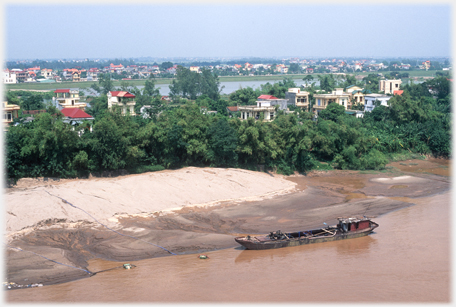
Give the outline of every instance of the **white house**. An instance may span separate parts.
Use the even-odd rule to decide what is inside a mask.
[[[365,102],[364,107],[365,107],[364,111],[372,111],[375,107],[375,101],[377,101],[381,102],[381,105],[386,106],[388,106],[388,102],[391,97],[391,96],[381,94],[377,94],[373,93],[375,94],[369,94],[364,96]]]
[[[13,72],[7,69],[5,69],[3,75],[3,83],[6,84],[12,84],[17,83],[17,81],[16,74]]]

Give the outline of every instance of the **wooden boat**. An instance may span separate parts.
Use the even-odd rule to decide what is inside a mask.
[[[292,246],[333,241],[338,240],[355,238],[365,236],[371,233],[379,225],[366,217],[360,219],[355,217],[349,218],[338,218],[339,222],[337,225],[318,229],[286,233],[280,231],[272,232],[267,235],[236,237],[235,241],[250,250],[256,250],[271,249]]]

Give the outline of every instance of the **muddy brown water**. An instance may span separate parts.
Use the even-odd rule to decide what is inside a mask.
[[[450,192],[446,191],[432,196],[416,198],[392,196],[386,198],[415,204],[374,219],[380,226],[372,235],[362,238],[264,251],[251,251],[236,247],[204,253],[210,259],[199,259],[197,254],[170,256],[131,262],[137,266],[131,270],[117,269],[101,273],[90,278],[49,286],[5,292],[6,300],[12,302],[157,302],[167,303],[228,302],[266,303],[297,302],[400,302],[450,302]],[[120,266],[125,262],[108,261],[101,259],[91,259],[87,268],[93,272]],[[348,197],[364,195],[356,191],[364,186],[355,181],[352,186],[341,192]],[[395,192],[406,188],[394,187]]]

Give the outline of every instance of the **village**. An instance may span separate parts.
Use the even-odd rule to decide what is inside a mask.
[[[358,86],[350,86],[345,89],[337,88],[331,93],[314,95],[315,104],[311,104],[308,92],[299,88],[289,88],[283,100],[271,95],[261,95],[257,97],[256,105],[238,106],[228,106],[227,110],[230,117],[238,115],[242,121],[252,117],[256,120],[272,121],[279,110],[290,113],[289,107],[293,106],[312,113],[315,119],[318,118],[318,114],[330,104],[335,103],[344,107],[346,113],[358,117],[363,117],[365,111],[372,111],[375,107],[377,102],[381,105],[388,106],[388,100],[394,95],[401,95],[404,90],[400,90],[401,80],[380,80],[379,87],[381,94],[373,93]],[[81,124],[86,120],[91,121],[95,118],[85,112],[88,103],[80,101],[79,88],[55,89],[51,104],[64,115],[64,121],[73,125]],[[115,107],[120,108],[123,115],[150,117],[146,111],[152,107],[146,104],[140,108],[140,114],[135,114],[135,95],[127,91],[117,90],[107,93],[107,105],[109,110]],[[4,129],[7,130],[9,125],[19,116],[20,106],[3,101],[4,117]],[[38,114],[47,110],[24,110],[23,113],[32,115],[25,122],[33,121],[33,115]],[[209,111],[204,106],[200,110],[207,114],[214,114],[218,111]],[[362,106],[361,110],[355,110],[351,108],[355,105]],[[165,102],[170,99],[167,95],[160,98]]]
[[[436,69],[449,70],[448,64],[442,67],[437,63],[429,60],[421,62],[417,60],[415,65],[393,61],[389,63],[385,61],[379,63],[375,60],[349,60],[335,59],[311,60],[293,58],[281,60],[282,64],[252,64],[248,63],[230,65],[226,64],[202,66],[189,66],[190,71],[201,73],[203,69],[207,69],[221,76],[248,76],[282,74],[293,74],[334,73],[375,72],[388,70],[397,70],[404,71]],[[112,63],[108,66],[84,69],[81,64],[76,61],[72,68],[66,68],[59,70],[37,66],[22,69],[18,68],[3,69],[3,84],[14,84],[24,82],[31,83],[35,82],[40,83],[72,81],[73,82],[98,81],[99,74],[111,73],[113,78],[123,80],[129,80],[146,79],[152,76],[156,78],[173,78],[176,74],[178,65],[166,61],[167,65],[125,65]],[[17,64],[25,64],[18,61]]]

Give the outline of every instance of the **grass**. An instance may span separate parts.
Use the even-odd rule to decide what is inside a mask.
[[[393,153],[388,155],[388,160],[389,158],[390,162],[396,162],[410,160],[415,159],[422,160],[426,160],[426,157],[427,156],[414,153],[411,153],[407,151],[403,151],[405,152],[397,153]]]

